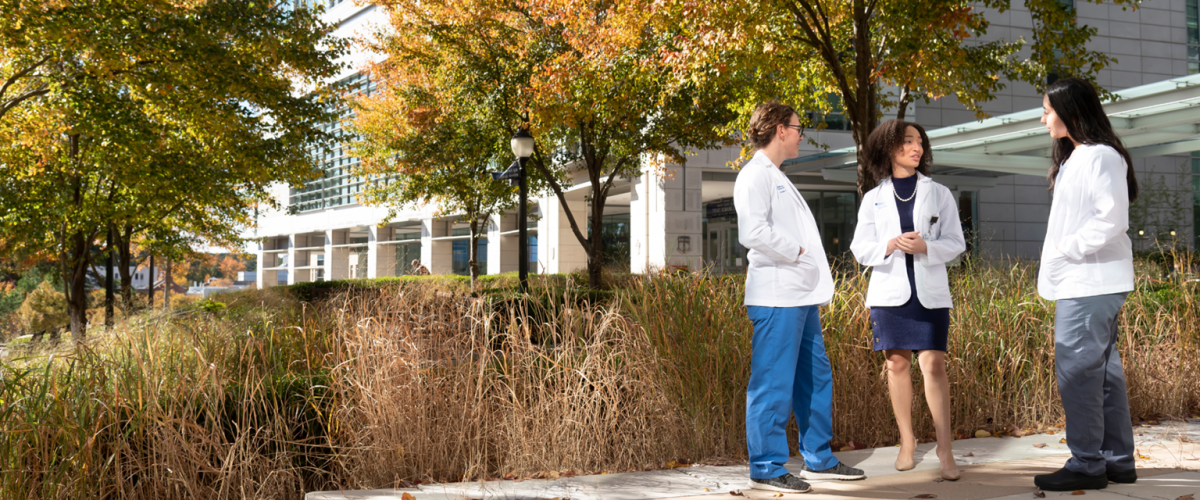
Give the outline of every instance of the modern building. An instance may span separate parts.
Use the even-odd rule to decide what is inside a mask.
[[[1099,83],[1122,97],[1106,107],[1131,151],[1143,189],[1142,206],[1135,210],[1131,230],[1140,250],[1173,243],[1200,248],[1200,157],[1191,153],[1200,149],[1200,7],[1197,0],[1146,0],[1136,11],[1110,4],[1062,1],[1077,12],[1077,22],[1097,29],[1090,48],[1112,55],[1118,61],[1098,74]],[[436,215],[435,206],[406,211],[382,226],[388,209],[357,204],[363,181],[348,174],[356,161],[337,143],[314,150],[326,175],[304,187],[278,186],[275,194],[287,209],[260,215],[258,226],[258,286],[321,280],[410,274],[414,259],[435,273],[466,273],[468,229],[456,216]],[[955,192],[972,253],[989,258],[1039,256],[1051,202],[1045,179],[1049,141],[1040,123],[1041,97],[1030,84],[1011,83],[983,108],[994,117],[981,122],[951,98],[909,108],[908,117],[929,129],[934,148],[934,177]],[[686,163],[615,182],[603,220],[585,222],[604,224],[607,260],[616,267],[638,273],[673,266],[724,272],[745,271],[745,251],[737,242],[737,222],[731,199],[736,173],[729,165],[739,156],[736,147],[696,152]],[[810,148],[784,168],[816,215],[826,250],[831,257],[846,254],[854,230],[859,197],[855,194],[853,143],[843,119],[826,115],[827,129],[807,134],[829,150]],[[556,196],[541,196],[530,222],[531,270],[542,273],[570,272],[586,266],[586,254],[570,229],[562,204]],[[480,249],[480,269],[492,274],[517,270],[516,216],[493,217]],[[371,24],[385,22],[382,9],[345,0],[328,0],[327,19],[338,24],[340,37],[366,33]],[[1032,17],[1018,1],[1010,11],[987,13],[991,25],[986,39],[1032,39]],[[374,93],[374,84],[355,70],[372,55],[354,52],[338,81],[349,93]],[[587,214],[587,181],[580,176],[566,191],[566,203],[575,215]],[[340,136],[336,123],[329,130]]]

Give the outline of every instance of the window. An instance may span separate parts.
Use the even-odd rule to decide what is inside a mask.
[[[1200,152],[1192,152],[1192,167],[1193,205],[1193,250],[1200,250]]]
[[[1193,74],[1200,73],[1200,0],[1186,0],[1186,16],[1188,52],[1188,73]]]
[[[358,203],[355,195],[363,190],[364,178],[351,175],[358,163],[358,159],[347,155],[345,143],[354,138],[343,132],[341,123],[354,117],[348,106],[340,106],[339,111],[341,119],[337,122],[326,125],[323,130],[335,138],[329,142],[310,148],[309,153],[317,162],[322,172],[322,176],[305,184],[302,188],[293,187],[290,192],[289,207],[296,212],[304,212],[354,204]],[[364,75],[355,74],[333,85],[345,97],[374,94],[377,85]]]
[[[627,270],[631,260],[630,245],[631,240],[630,231],[630,213],[622,214],[607,214],[602,216],[601,238],[603,242],[603,266],[620,270]],[[590,235],[592,221],[589,216],[589,223],[588,234]]]
[[[460,275],[470,275],[469,263],[470,255],[469,251],[470,241],[469,239],[453,241],[452,254],[452,273]],[[487,245],[487,239],[482,237],[478,240],[477,253],[477,262],[480,274],[485,274],[488,272],[487,261],[488,254]]]
[[[825,130],[841,130],[846,131],[851,130],[850,122],[841,111],[842,108],[840,95],[835,94],[830,94],[827,98],[831,111],[828,113],[822,113],[818,111],[809,111],[804,114],[814,130],[822,121],[825,123]]]

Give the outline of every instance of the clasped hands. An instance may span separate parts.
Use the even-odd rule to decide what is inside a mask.
[[[902,234],[888,241],[887,252],[888,256],[898,249],[908,254],[925,254],[927,250],[926,242],[922,239],[919,232],[914,231]]]

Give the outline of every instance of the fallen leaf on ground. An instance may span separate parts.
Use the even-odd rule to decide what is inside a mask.
[[[844,452],[848,451],[852,451],[855,449],[851,446],[847,445],[840,448],[839,451]]]
[[[1059,442],[1061,444],[1065,444],[1067,442],[1065,438],[1061,438]]]
[[[1146,455],[1139,455],[1141,454],[1137,455],[1138,458],[1143,460],[1147,460],[1151,459],[1151,457]]]
[[[1188,495],[1179,496],[1176,500],[1194,500],[1194,494],[1186,494]]]
[[[1045,493],[1040,490],[1039,490],[1034,493],[1034,497],[1037,498],[1044,498],[1046,497]]]
[[[1086,493],[1082,490],[1075,490],[1070,494],[1073,495],[1077,495],[1075,496],[1081,495],[1085,495]]]
[[[708,492],[710,491],[709,488],[702,488],[703,491]]]
[[[733,496],[745,496],[739,491],[741,490],[736,490],[734,491],[730,491],[729,494]]]
[[[962,456],[964,457],[974,457],[974,456],[973,452],[969,452],[966,454]]]
[[[402,494],[402,500],[415,500],[415,497],[409,493],[407,492],[406,492]]]
[[[979,430],[975,432],[975,437],[978,438],[982,438],[991,437],[992,435],[991,433],[985,430]]]
[[[1033,447],[1038,448],[1043,448],[1047,447],[1047,444],[1043,443],[1037,443],[1039,444],[1034,444]]]
[[[910,498],[914,499],[933,499],[937,498],[937,494],[928,493],[926,494],[921,494]]]
[[[777,497],[781,497],[784,495],[781,493],[776,493],[772,496]]]

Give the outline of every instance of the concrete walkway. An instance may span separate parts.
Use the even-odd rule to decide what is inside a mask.
[[[811,494],[786,494],[782,496],[808,500],[891,499],[928,498],[974,500],[1036,498],[1031,476],[1056,470],[1064,463],[1069,454],[1061,432],[1013,438],[980,438],[956,441],[954,452],[963,475],[959,482],[940,481],[937,473],[939,466],[932,442],[918,446],[916,469],[898,473],[892,465],[898,448],[890,447],[836,453],[843,462],[867,471],[866,481],[814,481]],[[571,477],[553,480],[500,481],[419,485],[419,488],[309,493],[305,500],[403,500],[406,493],[411,500],[632,500],[670,498],[676,500],[717,500],[735,495],[754,500],[775,500],[774,492],[747,489],[748,466],[695,466],[669,470]],[[1085,492],[1089,499],[1193,500],[1186,495],[1200,495],[1200,418],[1185,422],[1168,422],[1155,426],[1136,427],[1138,482],[1131,485],[1110,484],[1106,490]],[[1070,492],[1045,492],[1045,498],[1072,496]],[[799,471],[797,458],[788,464],[790,470]]]

